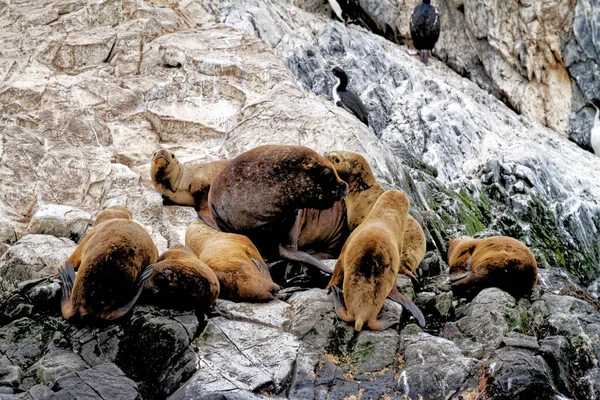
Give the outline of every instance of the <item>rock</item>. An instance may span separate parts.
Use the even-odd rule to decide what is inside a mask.
[[[461,354],[461,350],[451,341],[421,332],[409,331],[407,327],[402,333],[401,348],[403,352],[404,364],[397,381],[397,390],[411,398],[416,398],[420,395],[424,398],[434,397],[439,398],[444,398],[453,394],[467,382],[472,371],[477,367],[478,363],[476,359],[465,357]]]
[[[583,399],[589,398],[590,399],[597,398],[600,393],[600,368],[596,367],[589,371],[586,375],[580,378],[576,385],[576,393],[578,398]]]
[[[552,371],[553,380],[559,390],[563,393],[570,393],[571,391],[570,376],[572,372],[573,350],[566,338],[562,336],[550,336],[540,341],[540,353]]]
[[[57,268],[69,257],[77,246],[70,240],[65,238],[59,238],[48,235],[35,235],[26,235],[7,251],[0,259],[0,284],[5,290],[9,290],[17,286],[18,283],[28,280],[46,277],[55,273]]]
[[[514,298],[502,290],[495,288],[489,288],[481,291],[469,304],[466,310],[466,315],[455,323],[449,324],[455,324],[459,331],[465,336],[469,337],[476,342],[482,344],[487,351],[494,349],[502,342],[504,336],[513,331],[527,334],[530,329],[526,310],[517,305]]]
[[[53,382],[59,378],[73,371],[82,371],[91,367],[77,354],[69,350],[58,350],[45,355],[33,366],[33,370],[37,377],[38,382],[44,384],[48,384]]]
[[[49,398],[53,400],[77,398],[112,400],[141,400],[142,398],[136,383],[130,379],[114,364],[106,363],[83,371],[73,372],[58,379],[52,388],[55,393]]]
[[[5,388],[17,389],[21,380],[22,372],[21,368],[12,364],[9,359],[4,355],[0,360],[0,387]]]
[[[554,395],[559,394],[555,391],[550,369],[544,359],[533,352],[528,350],[509,347],[498,349],[492,358],[488,362],[488,369],[491,385],[490,392],[494,394],[497,398],[508,399],[550,398]]]
[[[59,237],[66,237],[75,242],[79,242],[91,225],[92,221],[89,213],[77,209],[73,207],[60,205],[41,205],[35,211],[25,233],[32,234],[44,234]]]

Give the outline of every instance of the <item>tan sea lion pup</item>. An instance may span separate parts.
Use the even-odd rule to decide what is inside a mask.
[[[504,236],[494,236],[483,239],[476,239],[466,236],[450,240],[448,247],[448,262],[450,269],[450,278],[453,292],[456,296],[471,298],[478,294],[483,288],[496,287],[510,294],[517,299],[530,294],[536,284],[538,275],[536,259],[530,250],[522,243],[516,239]]]
[[[153,266],[152,275],[145,281],[143,296],[145,300],[161,307],[185,310],[204,310],[215,302],[219,294],[219,281],[213,270],[198,258],[188,246],[178,245],[164,252]]]
[[[347,208],[348,218],[348,226],[351,232],[362,223],[379,197],[385,190],[376,180],[368,162],[361,154],[349,151],[338,150],[325,153],[325,157],[331,161],[341,179],[347,182],[349,186],[348,193],[344,199]],[[404,239],[402,250],[402,259],[399,272],[403,274],[416,279],[415,272],[424,259],[426,251],[426,239],[424,231],[418,221],[409,214],[406,221]]]
[[[409,205],[409,199],[401,191],[391,190],[385,192],[378,198],[367,217],[352,233],[346,242],[335,267],[334,273],[328,286],[333,290],[337,316],[347,322],[355,322],[355,331],[361,331],[365,322],[371,330],[383,330],[397,323],[397,318],[389,313],[379,314],[387,297],[401,304],[415,316],[421,326],[425,325],[424,316],[412,301],[397,291],[396,281],[401,259],[401,251]],[[343,294],[339,289],[343,284]]]
[[[188,206],[193,206],[199,213],[202,218],[207,218],[212,221],[208,207],[208,195],[212,180],[231,160],[220,160],[211,162],[196,164],[184,164],[180,163],[175,154],[165,149],[158,149],[153,154],[151,161],[151,177],[154,188],[163,195],[163,199],[167,200],[174,204]]]
[[[222,298],[243,301],[264,301],[274,299],[274,294],[281,288],[273,282],[268,268],[258,251],[251,241],[246,236],[230,233],[219,232],[199,220],[188,225],[185,237],[185,243],[196,255],[214,271],[220,283],[220,294]]]
[[[282,259],[301,262],[331,274],[331,269],[309,254],[298,249],[298,235],[302,209],[313,209],[322,210],[331,208],[346,195],[347,184],[340,179],[329,161],[313,150],[307,147],[294,145],[263,145],[241,154],[233,159],[213,180],[209,194],[209,208],[217,227],[222,231],[246,235],[266,259]]]
[[[76,315],[81,317],[90,316],[104,320],[114,320],[124,315],[132,308],[142,291],[145,282],[152,272],[152,265],[158,259],[158,251],[151,237],[143,227],[130,218],[112,218],[96,224],[81,241],[75,251],[59,269],[58,274],[61,280],[62,292],[61,310],[64,318],[69,319]],[[112,212],[108,209],[98,216],[103,218]],[[75,269],[79,270],[75,277]]]

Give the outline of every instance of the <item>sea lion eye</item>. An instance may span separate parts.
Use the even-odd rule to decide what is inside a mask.
[[[334,157],[334,162],[336,163],[340,163],[340,161],[338,157]]]

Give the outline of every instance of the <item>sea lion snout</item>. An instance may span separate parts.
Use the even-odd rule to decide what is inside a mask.
[[[175,157],[168,150],[162,149],[157,149],[153,154],[152,160],[155,165],[159,168],[163,168],[167,166],[170,162],[171,159]]]

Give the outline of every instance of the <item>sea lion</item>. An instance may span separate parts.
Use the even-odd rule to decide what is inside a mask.
[[[126,207],[120,206],[113,206],[115,207],[110,207],[103,210],[98,214],[92,226],[94,227],[100,223],[110,219],[120,218],[127,219],[132,219],[132,215],[130,211]]]
[[[114,320],[124,315],[131,309],[141,293],[145,282],[152,272],[152,266],[158,258],[158,251],[148,232],[139,224],[131,219],[113,218],[97,224],[82,240],[72,255],[57,271],[61,280],[62,292],[61,310],[64,318],[69,319],[76,315],[94,317],[104,320]],[[75,277],[75,268],[79,269]]]
[[[401,252],[409,206],[409,199],[401,191],[391,190],[383,193],[377,200],[368,216],[351,234],[344,246],[335,266],[334,273],[328,286],[333,291],[337,316],[347,322],[355,322],[355,331],[361,331],[365,322],[371,330],[383,330],[397,323],[397,318],[390,314],[378,315],[387,297],[401,304],[415,316],[421,326],[425,325],[424,316],[412,301],[397,291],[396,280],[400,266]],[[339,289],[343,284],[343,293]]]
[[[331,161],[341,179],[348,183],[348,193],[344,199],[347,208],[348,220],[348,225],[350,232],[360,225],[369,213],[377,200],[386,190],[376,180],[369,164],[365,157],[358,153],[349,151],[338,150],[325,153],[324,156]],[[415,271],[423,263],[426,252],[426,238],[423,229],[417,220],[409,214],[405,226],[404,240],[402,246],[402,258],[399,272],[416,280]]]
[[[212,221],[208,207],[208,193],[213,179],[231,160],[220,160],[206,163],[194,164],[184,164],[180,163],[175,154],[165,149],[158,149],[152,154],[151,165],[151,177],[154,188],[163,195],[163,199],[174,204],[195,207],[201,218]]]
[[[307,253],[318,259],[334,259],[338,257],[343,246],[349,235],[349,231],[347,221],[347,215],[345,202],[341,200],[334,203],[333,207],[324,210],[310,209],[301,209],[297,246],[299,250]]]
[[[321,210],[333,207],[334,203],[344,197],[347,191],[347,184],[341,180],[330,162],[313,150],[303,146],[293,145],[263,145],[241,154],[232,160],[213,180],[209,193],[209,205],[212,216],[220,231],[243,234],[249,237],[263,256],[268,259],[276,258],[302,262],[328,273],[333,271],[314,257],[297,249],[298,227],[301,222],[301,209],[311,208]]]
[[[146,281],[144,286],[143,299],[164,308],[170,308],[184,310],[204,310],[215,302],[219,294],[219,281],[213,270],[198,258],[188,246],[178,245],[164,252],[153,265],[153,271],[151,275]]]
[[[478,294],[482,289],[489,287],[496,287],[510,294],[517,299],[530,294],[536,284],[538,275],[536,258],[523,243],[513,238],[504,236],[494,236],[482,239],[476,239],[466,236],[451,240],[448,244],[448,254],[447,258],[450,269],[450,277],[453,293],[459,297],[471,298]]]
[[[242,301],[265,301],[274,299],[274,294],[281,288],[273,282],[267,266],[256,248],[248,238],[242,235],[217,231],[203,222],[198,221],[189,224],[185,235],[185,243],[197,256],[213,270],[220,283],[220,297],[228,299]]]

